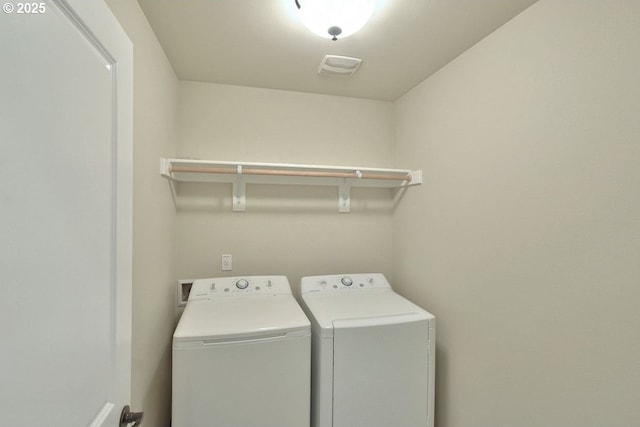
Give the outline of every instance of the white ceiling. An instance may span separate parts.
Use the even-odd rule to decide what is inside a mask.
[[[305,28],[297,18],[294,0],[138,0],[180,80],[198,81],[385,100],[396,99],[532,4],[537,0],[379,0],[371,21],[355,35],[334,41],[318,37]],[[352,78],[318,75],[317,70],[321,59],[328,54],[358,57],[363,60],[361,67]]]

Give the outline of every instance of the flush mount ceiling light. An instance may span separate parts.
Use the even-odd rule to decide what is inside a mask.
[[[335,41],[338,37],[343,38],[353,34],[362,28],[368,21],[371,17],[375,6],[375,0],[294,0],[299,11],[302,22],[306,27],[314,33],[322,37],[331,39]]]

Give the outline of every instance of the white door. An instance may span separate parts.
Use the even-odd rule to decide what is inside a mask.
[[[121,409],[130,399],[130,384],[132,167],[132,45],[102,0],[47,0],[34,3],[0,0],[0,139],[0,425],[15,427],[118,426]]]

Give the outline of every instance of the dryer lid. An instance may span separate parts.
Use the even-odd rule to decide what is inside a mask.
[[[317,293],[303,294],[303,302],[312,321],[319,330],[322,337],[332,337],[336,321],[350,320],[362,327],[426,320],[432,325],[435,321],[435,317],[423,309],[390,289],[384,290],[373,290],[362,292],[336,293],[328,294]]]

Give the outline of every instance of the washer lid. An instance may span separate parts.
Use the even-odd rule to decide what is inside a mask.
[[[354,320],[362,327],[422,320],[427,320],[430,324],[435,320],[434,316],[415,304],[389,289],[374,289],[360,292],[316,293],[303,294],[302,299],[312,320],[321,330],[321,336],[326,337],[332,336],[336,321]]]
[[[310,331],[310,323],[292,295],[271,295],[248,298],[241,297],[212,300],[195,300],[188,303],[173,336],[174,342],[181,341],[220,341],[240,339],[250,339],[284,334],[297,331]]]

